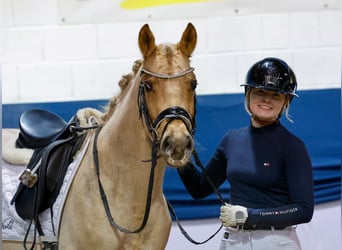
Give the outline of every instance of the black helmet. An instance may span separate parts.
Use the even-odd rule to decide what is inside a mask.
[[[299,96],[295,93],[297,86],[297,84],[295,75],[291,68],[283,60],[276,58],[269,57],[255,63],[249,70],[246,77],[246,83],[241,85],[242,86],[253,88],[259,88],[284,94],[288,94],[292,96]]]

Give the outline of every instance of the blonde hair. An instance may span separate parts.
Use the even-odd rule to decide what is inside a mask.
[[[285,115],[285,117],[289,122],[294,123],[293,119],[291,119],[291,115],[289,113],[290,106],[291,100],[291,95],[287,94],[285,96],[285,100],[282,111],[280,112],[278,116],[278,120],[279,120],[283,112]],[[249,104],[251,88],[245,88],[245,93],[244,106],[247,113],[251,116],[252,116],[252,114],[250,110]]]

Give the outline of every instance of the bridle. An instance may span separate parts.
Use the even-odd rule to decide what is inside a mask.
[[[154,121],[151,120],[146,102],[145,93],[144,82],[140,81],[138,96],[138,103],[139,115],[145,122],[146,127],[150,134],[152,142],[151,159],[151,167],[148,188],[144,217],[140,227],[134,230],[129,230],[118,225],[113,219],[104,189],[100,179],[100,172],[98,154],[97,145],[97,141],[101,126],[99,126],[95,134],[93,149],[93,158],[101,197],[107,217],[112,227],[126,233],[138,233],[143,230],[146,225],[149,216],[151,203],[155,168],[157,164],[157,152],[160,141],[169,123],[176,119],[183,121],[186,127],[193,137],[195,132],[195,112],[193,118],[184,108],[177,106],[173,106],[161,111]],[[194,68],[190,68],[182,72],[172,75],[166,75],[153,72],[146,69],[142,68],[140,72],[140,78],[143,73],[162,79],[169,79],[178,78],[194,71]],[[166,124],[160,137],[159,138],[157,130],[165,120]],[[196,97],[194,100],[194,107],[196,107]]]
[[[139,115],[145,122],[146,127],[149,132],[151,136],[151,140],[153,141],[163,137],[163,134],[166,129],[168,124],[173,120],[177,119],[182,120],[190,134],[194,137],[195,131],[195,113],[193,118],[184,108],[177,106],[173,106],[161,111],[154,121],[151,120],[146,102],[144,87],[144,82],[140,81],[138,96]],[[144,73],[160,79],[172,79],[181,77],[194,71],[194,68],[190,67],[189,69],[173,75],[167,75],[156,73],[146,69],[142,68],[140,72],[140,76]],[[164,120],[167,120],[167,124],[164,129],[160,137],[158,135],[158,129]],[[196,97],[194,100],[194,107],[196,107]]]

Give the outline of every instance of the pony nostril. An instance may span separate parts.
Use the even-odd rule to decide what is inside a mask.
[[[165,152],[170,151],[170,145],[169,141],[170,137],[168,136],[162,140],[161,149],[161,150]]]
[[[188,151],[192,151],[194,147],[193,141],[191,136],[187,136],[188,143],[187,144],[186,148]]]

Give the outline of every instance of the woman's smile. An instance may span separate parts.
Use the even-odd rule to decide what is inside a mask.
[[[264,105],[262,104],[257,106],[262,109],[271,110],[272,108],[272,106]]]

